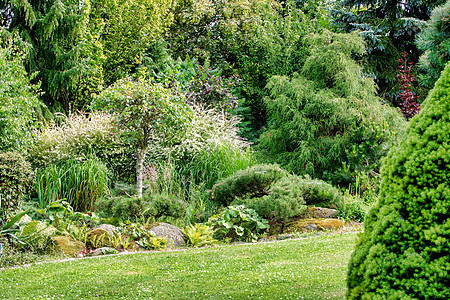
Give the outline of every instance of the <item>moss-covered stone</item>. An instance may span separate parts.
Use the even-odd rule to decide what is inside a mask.
[[[420,113],[412,119],[406,139],[397,147],[391,150],[382,169],[382,182],[379,202],[370,212],[365,221],[365,231],[352,256],[349,265],[347,299],[450,299],[450,200],[450,64],[447,65],[423,106]]]
[[[68,236],[54,236],[56,237],[52,237],[52,240],[55,245],[56,250],[61,251],[70,257],[74,257],[76,254],[85,249],[86,245],[83,242],[77,241]]]
[[[270,228],[269,234],[272,235],[280,234],[284,233],[301,232],[325,230],[337,230],[341,228],[345,225],[344,221],[337,219],[324,218],[326,219],[298,219],[291,221],[278,224],[275,225]]]

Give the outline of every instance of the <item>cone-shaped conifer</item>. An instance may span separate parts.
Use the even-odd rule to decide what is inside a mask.
[[[450,131],[450,64],[448,64],[424,104],[420,113],[413,118],[405,140],[397,147],[392,149],[385,161],[382,170],[382,183],[379,203],[369,214],[365,223],[365,231],[350,260],[347,299],[450,299]]]

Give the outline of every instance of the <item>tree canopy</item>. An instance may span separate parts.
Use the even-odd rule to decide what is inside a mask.
[[[137,192],[138,197],[142,197],[143,163],[149,147],[149,144],[155,134],[163,135],[173,141],[177,135],[182,134],[188,125],[192,113],[189,107],[183,100],[183,96],[168,88],[162,83],[154,83],[142,80],[133,80],[129,78],[125,78],[116,82],[116,83],[101,93],[93,102],[93,108],[106,111],[114,115],[117,119],[120,126],[124,132],[124,136],[136,146],[137,156],[136,172]]]

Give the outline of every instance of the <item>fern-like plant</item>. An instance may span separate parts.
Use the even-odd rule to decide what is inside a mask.
[[[185,235],[186,243],[188,246],[197,247],[209,246],[214,245],[216,241],[213,237],[216,230],[211,226],[195,223],[182,229]]]

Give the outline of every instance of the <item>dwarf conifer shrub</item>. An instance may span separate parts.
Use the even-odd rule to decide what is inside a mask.
[[[342,199],[342,195],[337,188],[326,182],[322,180],[316,179],[312,179],[306,175],[304,178],[300,178],[294,181],[297,187],[297,189],[301,190],[303,199],[307,205],[313,205],[317,206],[330,207],[337,203],[338,201]]]
[[[163,216],[175,218],[181,218],[185,216],[187,207],[186,203],[175,195],[167,193],[156,193],[158,194],[153,194],[146,204],[145,213],[153,216],[157,220]]]
[[[276,181],[288,175],[288,172],[284,170],[277,165],[270,165],[262,164],[260,165],[256,165],[246,169],[238,171],[233,175],[225,178],[214,185],[212,189],[211,196],[215,202],[225,205],[228,205],[237,198],[241,198],[245,197],[254,198],[252,197],[267,195],[271,184]]]
[[[306,209],[306,203],[303,194],[302,186],[299,183],[302,179],[296,176],[291,176],[287,177],[284,177],[275,182],[271,185],[269,194],[258,198],[257,197],[251,198],[239,199],[234,202],[241,203],[247,207],[253,209],[263,218],[268,220],[272,223],[275,223],[279,221],[287,220],[300,214]]]
[[[343,197],[339,190],[331,185],[321,180],[297,176],[286,176],[272,183],[268,190],[268,194],[261,196],[242,198],[235,200],[232,204],[244,204],[248,207],[253,209],[262,217],[274,223],[288,220],[299,215],[305,210],[308,205],[327,207],[332,207],[341,202]]]
[[[382,167],[382,182],[379,202],[370,212],[366,219],[364,233],[350,260],[348,278],[348,299],[450,299],[450,221],[448,217],[450,209],[450,64],[447,64],[440,78],[424,103],[421,112],[412,119],[407,137],[399,146],[391,150]]]
[[[100,217],[107,218],[112,218],[116,220],[109,220],[118,223],[124,222],[128,220],[130,221],[134,221],[143,215],[144,207],[145,204],[142,198],[126,196],[107,196],[101,198],[96,201],[95,206],[95,210],[99,215]]]

